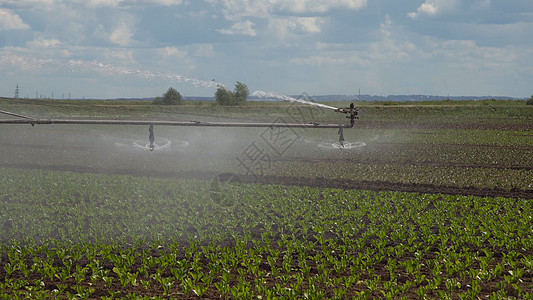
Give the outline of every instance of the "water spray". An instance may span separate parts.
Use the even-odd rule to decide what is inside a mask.
[[[149,148],[153,151],[156,147],[154,143],[154,125],[171,126],[229,127],[250,127],[287,128],[339,128],[339,143],[344,147],[343,129],[353,127],[358,116],[358,112],[353,103],[347,108],[338,108],[320,103],[312,102],[270,92],[256,91],[251,95],[264,98],[272,98],[309,105],[332,110],[336,112],[347,114],[346,118],[350,119],[350,125],[337,124],[303,123],[243,123],[211,122],[191,121],[187,122],[157,121],[113,120],[76,120],[54,119],[39,119],[8,112],[0,111],[0,113],[12,116],[19,119],[0,120],[0,124],[29,124],[33,126],[37,124],[90,124],[113,125],[149,125]],[[108,75],[134,76],[150,80],[158,79],[176,82],[186,82],[198,87],[219,87],[224,85],[213,80],[209,81],[187,77],[177,74],[169,74],[129,68],[106,64],[96,61],[88,61],[74,60],[62,61],[54,59],[43,59],[29,58],[17,55],[5,55],[0,57],[0,66],[5,64],[18,65],[27,69],[41,69],[47,67],[64,69],[70,72],[90,71]]]
[[[273,98],[292,102],[296,102],[328,109],[337,110],[338,108],[331,106],[319,103],[307,101],[302,99],[299,99],[284,95],[277,94],[272,92],[258,91],[256,91],[251,95],[263,98]]]
[[[14,54],[0,56],[0,66],[5,65],[17,65],[25,69],[42,69],[47,67],[51,69],[63,69],[69,72],[92,71],[100,74],[109,75],[133,76],[144,79],[151,80],[164,80],[172,82],[183,82],[191,84],[196,87],[204,87],[209,88],[213,87],[224,86],[223,84],[212,80],[208,81],[195,78],[191,78],[177,74],[154,72],[146,70],[136,69],[118,66],[95,61],[70,60],[65,61],[54,59],[47,59],[29,58]]]
[[[358,110],[352,102],[349,107],[343,108],[338,108],[331,106],[319,103],[307,101],[302,99],[299,99],[284,95],[280,95],[275,93],[262,91],[255,91],[252,95],[259,97],[266,98],[274,98],[287,101],[296,102],[328,109],[332,109],[340,113],[348,114],[346,118],[350,119],[350,128],[355,125],[355,119],[358,119]],[[344,147],[344,142],[343,127],[339,127],[339,133],[338,131],[339,139],[339,143],[343,149]]]

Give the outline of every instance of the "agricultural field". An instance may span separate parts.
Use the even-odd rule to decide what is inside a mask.
[[[432,104],[360,103],[360,118],[353,129],[344,129],[345,148],[338,146],[338,129],[243,129],[155,127],[156,150],[147,150],[148,130],[145,126],[69,125],[1,125],[0,193],[0,299],[222,299],[402,299],[533,299],[533,108],[519,101],[442,102]],[[42,118],[64,118],[289,122],[347,122],[342,115],[310,107],[284,103],[251,103],[243,107],[223,108],[206,102],[174,107],[159,107],[141,103],[94,101],[74,102],[0,99],[0,110]]]

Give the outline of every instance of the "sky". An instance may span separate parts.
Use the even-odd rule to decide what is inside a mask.
[[[251,91],[265,91],[283,95],[368,94],[372,95],[417,94],[449,96],[495,96],[530,97],[533,93],[533,0],[194,0],[0,0],[0,96],[13,97],[18,84],[20,97],[77,98],[135,98],[161,96],[171,86],[185,96],[213,96],[219,84],[232,90],[237,81],[245,83]]]

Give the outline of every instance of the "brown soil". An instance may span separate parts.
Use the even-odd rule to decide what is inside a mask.
[[[268,184],[304,186],[328,188],[355,189],[377,191],[389,191],[410,192],[439,194],[462,195],[470,195],[484,197],[501,197],[516,198],[533,199],[533,189],[528,190],[514,189],[509,190],[494,188],[460,187],[462,186],[443,186],[428,184],[401,183],[395,182],[355,180],[330,179],[324,178],[312,178],[282,177],[266,176],[259,179],[255,182]],[[245,182],[254,182],[250,180],[242,180]]]
[[[455,122],[445,123],[436,123],[412,122],[413,123],[405,122],[381,121],[362,120],[357,123],[356,128],[365,129],[397,129],[401,128],[408,129],[416,129],[423,130],[421,129],[432,130],[444,129],[455,130],[499,130],[522,131],[529,131],[532,129],[530,124],[524,123],[515,123],[509,122],[505,123],[489,122],[485,123],[475,122],[470,123],[466,122],[454,123]]]

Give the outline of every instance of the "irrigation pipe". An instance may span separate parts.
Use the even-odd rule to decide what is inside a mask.
[[[33,125],[50,124],[71,124],[94,125],[142,125],[175,126],[186,126],[209,127],[252,127],[275,128],[351,128],[352,125],[337,124],[305,123],[243,123],[221,122],[182,121],[157,121],[113,120],[93,120],[81,119],[77,120],[61,119],[35,119],[28,117],[5,112],[8,114],[19,117],[24,119],[0,120],[0,124],[29,124]]]
[[[9,112],[1,110],[0,109],[0,113],[8,115],[17,117],[25,119],[33,120],[33,118],[31,117],[22,115]]]

